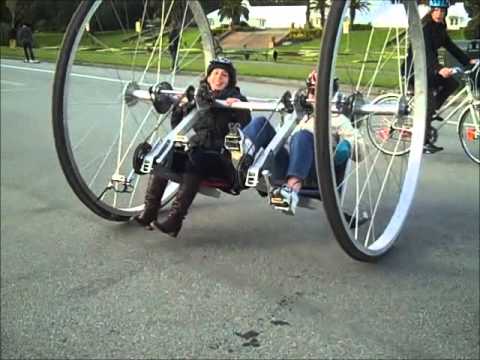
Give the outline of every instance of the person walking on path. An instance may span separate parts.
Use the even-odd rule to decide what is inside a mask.
[[[20,29],[18,33],[18,37],[20,42],[24,49],[25,57],[24,62],[34,63],[38,63],[39,61],[35,59],[35,57],[33,53],[33,34],[31,29],[27,24],[23,24]]]

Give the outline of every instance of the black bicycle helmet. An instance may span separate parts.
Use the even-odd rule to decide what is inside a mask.
[[[218,57],[212,60],[211,60],[207,69],[207,77],[209,76],[212,71],[216,68],[220,68],[226,71],[229,75],[229,80],[228,87],[232,87],[236,86],[237,80],[236,74],[236,70],[232,62],[227,58],[222,57]]]

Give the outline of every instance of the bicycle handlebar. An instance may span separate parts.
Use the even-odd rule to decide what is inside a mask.
[[[460,67],[453,67],[453,74],[468,75],[477,71],[480,67],[480,61],[478,58],[477,60],[473,67],[469,70],[465,70],[464,68]]]

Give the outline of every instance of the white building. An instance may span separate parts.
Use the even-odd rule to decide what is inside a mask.
[[[448,29],[453,30],[457,30],[466,27],[470,19],[464,7],[463,3],[457,3],[449,8],[448,13],[446,19]]]
[[[292,24],[296,27],[304,27],[306,20],[306,5],[290,6],[252,6],[245,0],[245,4],[249,9],[249,25],[261,29],[269,28],[273,29],[278,28],[290,28]],[[369,12],[357,12],[355,23],[364,24],[371,24],[377,27],[389,27],[393,26],[406,27],[407,21],[404,6],[400,4],[392,5],[389,0],[373,0],[371,4]],[[448,29],[455,30],[464,28],[470,20],[462,2],[458,2],[449,8],[448,14],[446,20]],[[216,28],[222,25],[228,25],[232,21],[229,19],[224,19],[221,23],[218,15],[218,9],[206,15],[212,29]],[[310,20],[313,27],[321,28],[320,15],[318,11],[312,10],[310,14]],[[426,15],[430,8],[424,5],[420,5],[419,10],[420,16]],[[241,21],[247,21],[242,17]]]
[[[306,6],[250,6],[248,2],[245,3],[249,9],[249,17],[248,24],[251,26],[263,29],[268,28],[290,28],[293,24],[296,28],[305,26],[306,21]],[[212,29],[216,28],[222,25],[228,25],[232,21],[229,19],[224,19],[221,23],[218,13],[218,9],[206,15]],[[320,17],[317,11],[311,11],[310,19],[313,26],[320,27]],[[246,21],[242,16],[241,20]]]

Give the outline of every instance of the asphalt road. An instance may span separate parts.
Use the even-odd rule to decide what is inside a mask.
[[[197,198],[179,238],[173,239],[129,225],[108,222],[91,213],[75,196],[68,186],[60,169],[53,145],[50,108],[52,77],[52,64],[27,65],[21,62],[1,61],[1,358],[347,358],[479,358],[479,168],[465,156],[451,127],[442,131],[440,143],[446,147],[443,152],[425,157],[415,203],[397,244],[386,257],[376,264],[359,263],[349,258],[337,244],[326,222],[322,208],[315,210],[300,209],[294,218],[273,212],[253,191],[244,193],[241,197]],[[242,88],[250,97],[281,93],[285,86],[243,81]]]

